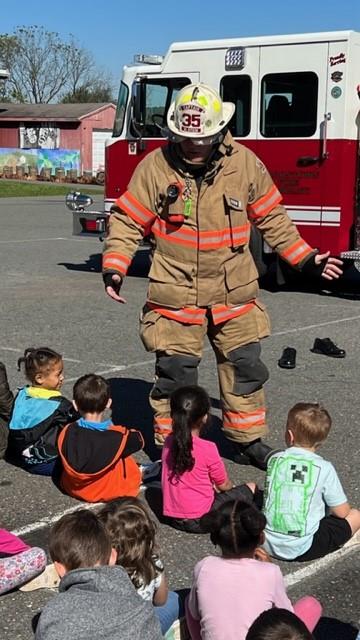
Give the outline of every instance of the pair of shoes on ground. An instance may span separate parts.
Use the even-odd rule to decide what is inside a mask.
[[[33,579],[26,583],[20,587],[20,591],[28,592],[40,589],[46,588],[51,589],[56,589],[59,585],[60,579],[55,569],[54,564],[49,564],[51,565],[47,565],[44,571]]]
[[[316,338],[311,352],[313,353],[325,355],[329,357],[340,358],[344,358],[346,354],[345,350],[341,349],[329,338],[319,339],[321,338]],[[283,352],[281,357],[278,362],[279,368],[292,369],[296,367],[296,349],[291,347],[286,347]]]
[[[271,456],[278,452],[280,450],[274,450],[259,439],[257,439],[247,444],[237,443],[233,443],[235,451],[233,457],[234,462],[244,465],[252,465],[262,470],[266,470],[268,462]]]

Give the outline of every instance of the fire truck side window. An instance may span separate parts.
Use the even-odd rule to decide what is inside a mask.
[[[118,137],[121,135],[124,123],[127,103],[129,91],[128,87],[122,82],[121,83],[119,93],[114,123],[113,130],[113,137]]]
[[[261,105],[260,132],[265,137],[308,137],[313,135],[317,128],[318,77],[314,72],[295,72],[289,73],[269,74],[263,77],[261,85]]]
[[[144,82],[144,88],[142,110],[142,118],[141,135],[145,138],[157,138],[162,137],[161,128],[166,126],[166,115],[169,108],[176,95],[181,88],[192,81],[188,78],[165,78],[153,79],[147,78]],[[137,137],[137,132],[133,131],[131,126],[131,133]]]
[[[222,77],[220,85],[220,94],[223,100],[235,103],[235,111],[234,115],[230,121],[229,126],[231,133],[234,137],[244,137],[249,134],[251,124],[250,120],[251,108],[251,91],[252,87],[251,78],[246,75],[233,75]]]

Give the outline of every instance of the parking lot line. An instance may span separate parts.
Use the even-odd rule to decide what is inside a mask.
[[[12,244],[14,243],[18,244],[35,242],[54,241],[62,241],[83,242],[83,240],[80,236],[79,238],[75,237],[51,237],[47,238],[32,238],[8,240],[0,240],[0,244]],[[98,238],[88,238],[88,240],[99,242]]]
[[[84,508],[94,509],[104,503],[80,503],[66,509],[56,514],[51,516],[47,516],[40,520],[33,523],[31,523],[11,532],[15,535],[20,537],[27,534],[32,533],[39,530],[51,525],[58,521],[61,517],[67,514],[78,510]]]
[[[360,320],[360,315],[355,315],[357,316],[352,316],[338,319],[310,325],[306,325],[304,326],[277,332],[272,332],[270,336],[277,336],[286,335],[291,333],[295,333],[321,327],[350,321],[355,320]]]
[[[360,315],[355,315],[310,325],[306,325],[272,333],[269,337],[274,337],[306,331],[317,328],[332,325],[348,322],[360,319]],[[112,373],[124,371],[132,367],[143,366],[153,363],[153,358],[147,360],[137,361],[123,365],[119,365],[103,363],[94,363],[106,367],[106,369],[95,372],[99,375],[106,375]],[[6,351],[22,353],[22,350],[15,348],[7,347],[0,345],[0,351]],[[63,359],[66,361],[78,364],[85,364],[84,361],[72,358],[67,358],[66,355]],[[64,384],[74,382],[78,379],[78,376],[66,379]],[[204,348],[204,352],[211,351],[211,347]]]
[[[314,561],[306,566],[289,573],[284,576],[284,581],[287,588],[291,587],[301,582],[306,579],[324,571],[330,566],[349,555],[354,549],[354,545],[348,544],[342,548],[324,557]],[[35,532],[51,525],[58,521],[62,516],[84,508],[92,510],[102,505],[104,503],[80,503],[66,509],[52,516],[47,516],[40,520],[12,531],[13,534],[20,537]]]
[[[17,240],[0,240],[0,244],[12,244],[14,243],[19,244],[33,242],[55,241],[64,240],[70,240],[73,238],[61,237],[52,237],[48,238],[36,238],[30,239],[32,238]]]
[[[354,545],[346,545],[342,548],[324,557],[314,561],[310,564],[287,574],[284,578],[286,587],[290,587],[310,577],[327,569],[331,565],[348,555],[354,550]]]

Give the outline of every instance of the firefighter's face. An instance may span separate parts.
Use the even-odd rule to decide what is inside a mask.
[[[191,139],[187,139],[180,142],[180,146],[184,157],[192,163],[197,164],[205,164],[211,153],[213,148],[212,144],[205,145],[201,145],[195,144]]]

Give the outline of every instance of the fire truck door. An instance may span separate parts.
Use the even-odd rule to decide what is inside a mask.
[[[328,43],[324,42],[284,44],[260,47],[260,67],[258,90],[259,118],[257,152],[270,171],[275,182],[284,197],[284,203],[291,217],[297,225],[302,236],[314,247],[321,247],[322,211],[322,196],[324,188],[326,158],[327,128],[328,124],[326,99],[327,93],[327,77]]]

